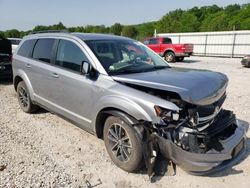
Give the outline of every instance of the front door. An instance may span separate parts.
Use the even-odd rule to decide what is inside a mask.
[[[85,76],[80,73],[80,68],[83,61],[90,62],[86,56],[84,52],[78,43],[70,40],[59,40],[57,48],[54,59],[53,68],[49,70],[48,74],[49,74],[51,79],[50,86],[51,90],[49,92],[50,94],[46,101],[50,107],[52,109],[58,113],[71,120],[77,123],[84,128],[91,128],[90,111],[92,104],[92,99],[94,87],[94,81]]]

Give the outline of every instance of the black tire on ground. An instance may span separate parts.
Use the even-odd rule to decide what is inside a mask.
[[[165,61],[170,62],[175,62],[175,54],[173,52],[169,51],[170,52],[165,53],[164,57]]]
[[[123,120],[117,117],[113,116],[109,116],[106,120],[105,122],[103,134],[106,149],[110,157],[116,166],[128,172],[134,172],[138,170],[141,166],[143,157],[142,148],[142,144],[141,140],[133,127],[124,122]]]
[[[178,62],[182,62],[184,59],[184,57],[176,57],[176,61]]]
[[[22,81],[18,83],[17,89],[17,93],[19,104],[22,110],[27,113],[31,113],[36,111],[39,107],[38,106],[33,104],[31,100],[29,92],[27,88],[27,87],[23,81]]]

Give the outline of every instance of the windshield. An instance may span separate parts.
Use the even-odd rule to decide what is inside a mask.
[[[113,75],[126,74],[143,72],[152,71],[156,71],[154,70],[169,68],[169,66],[164,60],[142,44],[138,42],[131,40],[94,40],[92,41],[85,41],[88,46],[89,46],[96,56],[102,65],[109,75]]]

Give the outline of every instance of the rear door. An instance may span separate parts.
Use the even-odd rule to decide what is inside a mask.
[[[55,44],[56,40],[51,38],[43,38],[37,40],[33,50],[32,57],[32,58],[27,61],[25,61],[25,72],[26,72],[28,76],[34,91],[34,96],[36,101],[41,102],[39,103],[44,104],[41,100],[42,99],[49,99],[51,94],[51,89],[52,91],[53,87],[50,83],[54,80],[51,77],[50,71],[54,68],[51,66],[56,43]]]

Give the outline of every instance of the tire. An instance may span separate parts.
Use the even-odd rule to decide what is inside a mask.
[[[164,56],[165,61],[170,62],[175,62],[175,54],[173,52],[169,51],[170,52],[167,52]]]
[[[109,116],[106,120],[105,122],[103,134],[106,149],[110,157],[116,166],[128,172],[134,172],[138,170],[141,166],[143,157],[142,148],[142,143],[139,137],[134,128],[126,123],[121,119],[117,117],[113,116]]]
[[[176,61],[178,62],[182,62],[184,59],[184,57],[176,57]]]
[[[31,100],[29,92],[27,88],[27,87],[23,81],[22,81],[18,83],[17,89],[17,93],[19,104],[21,108],[24,112],[29,113],[35,112],[38,108],[38,106],[34,105]]]

